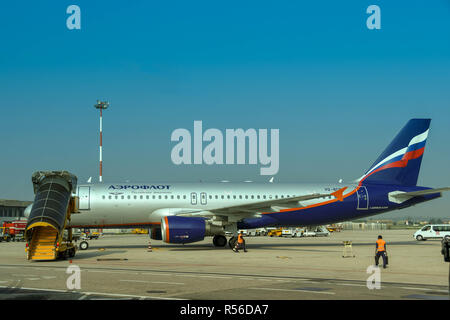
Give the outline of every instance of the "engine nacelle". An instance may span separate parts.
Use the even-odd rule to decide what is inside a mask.
[[[149,235],[151,239],[156,240],[162,240],[162,238],[161,227],[157,226],[159,227],[151,227],[149,230]]]
[[[190,217],[167,216],[162,218],[161,222],[161,226],[162,240],[167,243],[189,243],[201,241],[204,239],[206,231],[206,223],[204,218]]]

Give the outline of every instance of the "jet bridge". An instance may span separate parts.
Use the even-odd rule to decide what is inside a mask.
[[[76,251],[75,247],[72,243],[72,233],[70,228],[66,236],[64,231],[70,219],[71,213],[77,212],[76,205],[77,201],[72,195],[75,191],[77,183],[77,177],[66,171],[37,171],[32,176],[32,180],[35,196],[34,200],[25,231],[25,238],[27,242],[26,249],[28,260],[54,260],[58,258],[73,257]]]

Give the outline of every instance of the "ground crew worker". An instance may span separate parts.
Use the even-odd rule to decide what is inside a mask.
[[[376,240],[375,262],[376,266],[378,266],[380,255],[383,259],[383,268],[386,268],[387,262],[387,258],[386,253],[387,255],[386,246],[386,242],[383,240],[381,235],[379,235],[378,238],[377,242]]]
[[[243,235],[242,230],[238,235],[238,239],[234,248],[233,249],[234,252],[238,253],[239,251],[239,249],[244,249],[244,252],[248,252],[247,251],[245,247],[245,240],[243,239]]]

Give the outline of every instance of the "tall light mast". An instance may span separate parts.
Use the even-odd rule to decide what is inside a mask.
[[[109,104],[109,102],[97,100],[97,104],[94,105],[94,107],[100,110],[100,137],[99,156],[99,181],[102,182],[102,112],[103,110],[108,108]]]

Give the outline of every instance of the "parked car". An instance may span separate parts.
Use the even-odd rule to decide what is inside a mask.
[[[429,239],[450,239],[450,224],[441,224],[439,225],[427,225],[422,228],[414,233],[413,237],[417,240],[419,241],[423,241]]]

